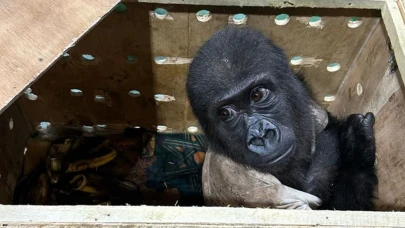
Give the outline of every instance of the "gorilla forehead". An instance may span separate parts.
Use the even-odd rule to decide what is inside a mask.
[[[238,28],[229,26],[213,35],[200,49],[190,65],[188,83],[187,87],[193,90],[193,94],[197,96],[206,95],[209,97],[219,97],[221,93],[226,94],[229,90],[233,90],[235,86],[241,83],[246,83],[254,79],[258,76],[263,76],[264,73],[273,80],[277,80],[279,75],[284,75],[288,68],[286,63],[284,54],[281,49],[274,44],[260,32],[246,28]],[[198,85],[198,88],[193,87]]]

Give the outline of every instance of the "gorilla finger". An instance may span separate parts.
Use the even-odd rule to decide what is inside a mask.
[[[373,124],[374,126],[375,121],[375,117],[373,113],[369,112],[367,113],[366,114],[363,120],[363,122],[364,124],[372,126]]]

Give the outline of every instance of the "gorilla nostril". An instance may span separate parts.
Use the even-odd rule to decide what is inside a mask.
[[[273,138],[276,134],[276,131],[272,129],[268,129],[263,136],[265,138],[269,139]]]
[[[265,144],[263,139],[261,138],[254,138],[252,139],[250,144],[251,144],[255,146],[264,146]]]

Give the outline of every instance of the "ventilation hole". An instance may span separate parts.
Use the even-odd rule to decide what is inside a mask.
[[[65,57],[69,57],[70,55],[70,54],[66,52],[61,56]]]
[[[105,97],[100,95],[95,95],[94,99],[96,103],[97,102],[104,102],[105,101]]]
[[[361,82],[357,83],[356,88],[356,92],[359,97],[363,92],[363,88],[361,83],[359,83]]]
[[[174,101],[175,99],[175,97],[173,96],[161,94],[158,94],[154,95],[154,97],[156,101],[165,102]]]
[[[31,88],[27,88],[24,92],[26,94],[32,93],[32,89]]]
[[[103,124],[99,124],[95,126],[98,127],[96,128],[103,129],[107,127],[107,125]]]
[[[324,97],[324,101],[329,102],[334,101],[336,97],[333,95],[328,95]]]
[[[322,20],[320,16],[312,16],[309,21],[309,25],[315,27],[317,26],[321,26]]]
[[[139,97],[141,95],[139,91],[137,90],[131,90],[128,92],[128,96],[129,95],[133,97]]]
[[[37,95],[33,93],[28,93],[30,94],[26,94],[27,99],[34,101],[38,99],[38,96]]]
[[[232,18],[233,22],[236,24],[242,24],[246,22],[247,20],[247,18],[245,14],[239,13],[241,14],[235,14]]]
[[[71,95],[74,96],[82,96],[83,94],[83,92],[79,89],[71,89],[70,92]]]
[[[37,125],[37,130],[40,130],[38,131],[43,130],[44,130],[48,128],[50,125],[51,127],[51,123],[49,122],[40,122],[38,126]]]
[[[338,63],[332,63],[327,66],[327,70],[330,72],[335,72],[339,70],[340,68],[340,64]]]
[[[166,9],[160,8],[156,8],[158,9],[155,9],[154,13],[155,17],[161,19],[165,19],[168,15],[168,11]]]
[[[210,11],[206,10],[201,10],[197,12],[196,15],[197,20],[201,22],[206,22],[210,20],[211,19],[211,15]]]
[[[355,28],[359,27],[362,23],[361,19],[360,21],[358,17],[351,17],[347,23],[347,26],[350,28]]]
[[[13,130],[14,126],[14,123],[13,118],[10,118],[9,121],[9,129],[12,130]]]
[[[187,128],[188,132],[191,133],[197,133],[198,132],[198,128],[194,126],[191,126]]]
[[[294,65],[298,65],[302,64],[303,60],[304,59],[300,56],[294,56],[290,61],[291,64]]]
[[[117,6],[113,9],[117,12],[125,12],[127,10],[127,6],[125,4],[121,3],[117,4]]]
[[[83,53],[82,58],[88,61],[93,61],[94,59],[94,57],[92,55],[88,54],[84,54]]]
[[[167,61],[167,57],[163,56],[157,56],[155,57],[155,61],[157,64],[161,64]]]
[[[288,14],[280,14],[276,16],[275,21],[276,25],[281,25],[279,26],[286,25],[290,20],[290,18]]]
[[[136,56],[130,55],[129,54],[126,58],[128,62],[129,62],[133,63],[137,61],[137,60]]]
[[[375,161],[374,165],[376,169],[378,166],[379,161],[378,163],[379,159],[377,153],[375,156]]]
[[[162,125],[158,125],[157,128],[158,132],[163,132],[167,130],[167,126]]]
[[[92,133],[94,131],[94,127],[93,126],[89,126],[85,125],[82,127],[83,132],[90,133]]]

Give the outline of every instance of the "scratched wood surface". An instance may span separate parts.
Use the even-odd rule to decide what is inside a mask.
[[[330,104],[323,102],[324,96],[335,94],[359,51],[379,19],[377,11],[363,10],[342,10],[299,8],[280,9],[264,8],[253,8],[143,4],[125,1],[126,10],[122,11],[115,10],[68,52],[69,56],[61,59],[31,87],[33,92],[40,97],[35,101],[22,98],[22,103],[31,123],[46,121],[54,123],[87,125],[104,124],[130,126],[150,126],[164,125],[176,131],[186,131],[187,127],[198,125],[190,109],[185,92],[185,83],[188,64],[166,65],[158,65],[153,60],[155,56],[192,58],[200,46],[216,32],[227,24],[228,16],[240,12],[248,15],[247,26],[258,29],[284,48],[289,59],[297,54],[322,60],[319,64],[307,67],[294,67],[294,70],[303,71],[308,82],[313,88],[316,99],[326,107]],[[163,7],[168,10],[173,20],[160,20],[149,15],[157,7]],[[311,15],[321,15],[324,22],[323,29],[308,27],[305,23]],[[196,20],[195,13],[201,9],[211,10],[212,19],[204,24]],[[281,13],[287,13],[292,18],[286,26],[275,26],[274,17]],[[364,23],[356,29],[348,28],[347,22],[351,16],[358,16]],[[174,96],[175,100],[170,102],[155,102],[153,94],[162,94]],[[339,62],[342,68],[337,72],[328,72],[325,67],[332,62]],[[70,96],[70,89],[79,89],[83,91],[83,97]],[[100,94],[106,97],[107,102],[101,103],[94,101],[94,96]],[[90,54],[94,56],[94,60],[90,62],[82,59],[81,54]],[[141,97],[132,97],[127,94],[131,90],[139,90]],[[136,56],[136,61],[132,62],[126,60],[128,55]]]
[[[330,227],[405,227],[405,212],[380,212],[326,211],[302,210],[287,210],[221,207],[173,207],[131,206],[0,206],[0,226],[15,227],[98,227],[102,226],[111,227],[281,227],[285,228]]]

